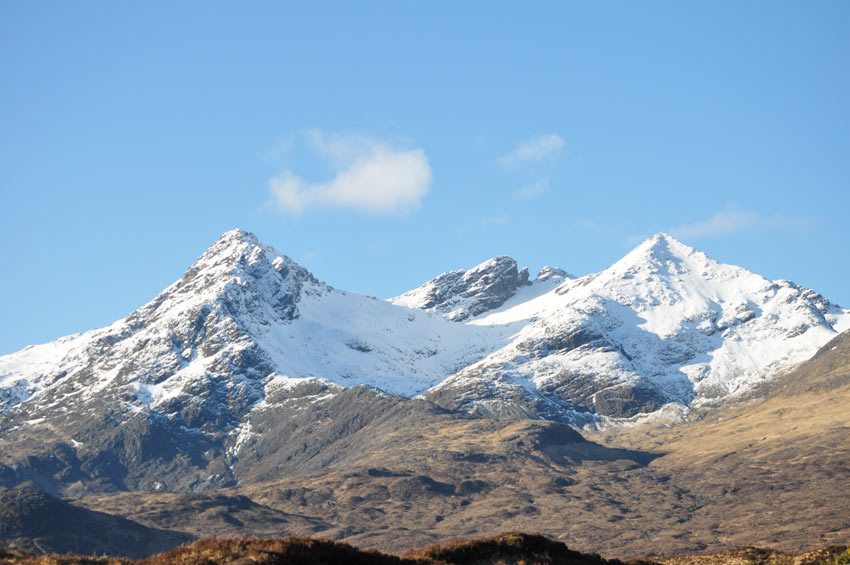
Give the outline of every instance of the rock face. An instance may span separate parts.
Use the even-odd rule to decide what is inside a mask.
[[[497,308],[514,295],[517,288],[529,284],[527,267],[518,272],[516,261],[508,256],[500,256],[484,262],[469,270],[456,270],[445,273],[415,289],[391,300],[394,304],[438,312],[453,321],[463,321],[487,311]]]
[[[0,486],[30,482],[49,492],[66,493],[133,489],[206,490],[269,476],[277,469],[310,470],[300,462],[316,440],[292,432],[310,428],[311,417],[341,410],[350,416],[349,424],[328,432],[328,442],[358,429],[352,405],[364,416],[407,398],[421,397],[444,408],[487,417],[548,419],[579,426],[605,426],[648,417],[686,412],[690,406],[718,404],[754,388],[779,370],[799,364],[850,323],[850,313],[812,291],[786,281],[769,281],[742,268],[722,264],[664,234],[655,235],[605,271],[573,280],[559,269],[544,268],[533,283],[510,257],[498,257],[468,270],[451,271],[389,302],[335,289],[250,234],[236,229],[223,235],[178,280],[145,306],[109,326],[0,357]]]

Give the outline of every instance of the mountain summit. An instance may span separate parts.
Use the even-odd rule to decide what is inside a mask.
[[[770,281],[739,267],[722,264],[662,233],[651,237],[606,270],[575,279],[556,268],[544,268],[533,282],[511,257],[495,257],[471,269],[450,271],[389,302],[335,289],[249,233],[235,229],[222,235],[175,283],[130,315],[108,326],[0,357],[0,438],[8,448],[0,456],[0,482],[15,483],[25,476],[94,488],[153,488],[166,477],[170,488],[197,489],[233,484],[240,472],[236,461],[252,460],[268,429],[279,429],[297,414],[323,409],[333,399],[364,384],[369,393],[350,393],[361,400],[389,395],[424,398],[449,409],[490,417],[545,418],[582,426],[605,426],[662,415],[681,416],[692,406],[720,404],[806,359],[838,332],[850,326],[850,313],[810,290],[787,281]]]

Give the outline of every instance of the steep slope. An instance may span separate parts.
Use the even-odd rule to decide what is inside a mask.
[[[243,443],[251,436],[252,411],[268,415],[270,406],[283,406],[281,417],[354,385],[367,384],[395,394],[414,395],[441,381],[445,376],[503,346],[513,329],[494,326],[484,328],[451,323],[438,315],[397,306],[366,296],[337,290],[317,280],[311,273],[243,231],[228,231],[193,264],[180,279],[145,306],[109,326],[0,357],[0,442],[0,480],[7,485],[29,480],[54,493],[74,483],[81,489],[171,488],[184,489],[214,488],[237,481],[231,468]]]
[[[565,281],[554,291],[521,303],[509,300],[500,310],[487,313],[469,323],[483,326],[529,320],[507,347],[463,369],[427,392],[425,396],[445,406],[491,415],[528,415],[565,420],[580,425],[597,421],[599,415],[614,418],[630,418],[664,409],[671,416],[687,406],[721,402],[746,392],[776,372],[803,361],[838,332],[850,326],[850,311],[834,305],[813,291],[787,281],[769,281],[742,268],[723,264],[661,233],[647,240],[603,272]]]

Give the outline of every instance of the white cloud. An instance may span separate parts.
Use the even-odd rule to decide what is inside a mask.
[[[522,187],[514,192],[514,196],[521,199],[532,199],[538,196],[547,190],[549,186],[549,182],[548,178],[544,178],[528,185]]]
[[[564,140],[557,134],[547,134],[539,135],[528,139],[519,144],[513,151],[497,159],[497,162],[506,168],[515,168],[529,163],[536,162],[555,155],[562,149],[565,144]]]
[[[316,153],[330,162],[338,170],[334,178],[324,183],[309,183],[287,169],[268,181],[270,191],[278,207],[284,211],[297,214],[311,208],[330,207],[353,209],[362,212],[377,214],[403,214],[416,208],[430,189],[433,174],[423,149],[400,150],[374,139],[363,136],[328,135],[318,130],[309,130],[306,134],[307,143]]]
[[[806,231],[816,226],[821,222],[819,218],[809,216],[799,217],[776,215],[769,217],[763,217],[753,212],[735,209],[718,212],[706,220],[681,226],[670,231],[675,237],[686,238],[697,238],[705,236],[714,236],[731,234],[749,230],[755,230],[778,229],[783,230]]]

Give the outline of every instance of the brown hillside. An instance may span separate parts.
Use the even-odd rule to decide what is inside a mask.
[[[411,405],[363,423],[344,436],[322,430],[339,429],[345,422],[318,418],[298,432],[323,438],[325,465],[312,467],[309,454],[297,467],[282,467],[277,478],[208,495],[156,492],[135,492],[87,496],[74,502],[91,509],[123,516],[150,527],[179,530],[195,535],[307,535],[347,541],[355,545],[396,551],[461,537],[491,536],[505,530],[538,531],[582,551],[598,551],[607,556],[627,557],[699,552],[754,545],[792,553],[848,541],[850,530],[846,493],[850,491],[850,400],[848,334],[843,334],[792,373],[782,376],[741,405],[687,424],[672,426],[645,426],[588,435],[589,442],[566,426],[545,421],[472,419]]]

